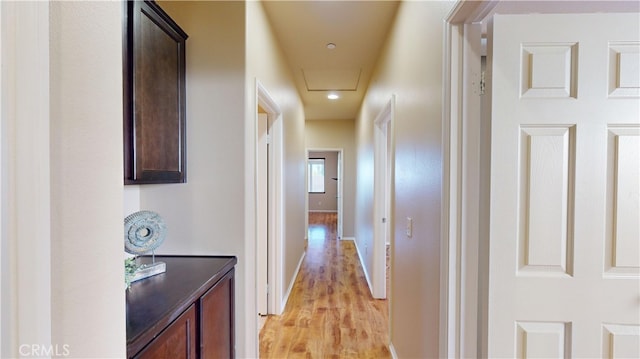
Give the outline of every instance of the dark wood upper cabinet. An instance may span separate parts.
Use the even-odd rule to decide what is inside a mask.
[[[154,1],[126,1],[124,68],[124,184],[182,183],[186,181],[185,86],[185,44],[188,36]]]

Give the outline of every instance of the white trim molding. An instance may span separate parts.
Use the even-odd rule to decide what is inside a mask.
[[[389,348],[392,359],[397,359],[399,358],[394,346],[393,343],[389,343]]]
[[[305,257],[307,252],[303,252],[301,256],[291,281],[290,282],[287,290],[280,305],[279,312],[279,314],[283,312],[285,308],[292,290],[294,285],[296,281]]]
[[[356,249],[361,266],[362,266],[366,281],[371,294],[373,297],[373,288],[371,280],[368,274],[368,271],[365,262],[358,246],[358,242],[357,242],[354,237],[354,245]]]

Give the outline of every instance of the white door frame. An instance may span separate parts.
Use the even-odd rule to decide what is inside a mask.
[[[268,279],[269,290],[267,310],[269,314],[280,315],[284,309],[282,304],[283,265],[283,230],[284,226],[283,185],[283,130],[282,111],[259,80],[256,80],[256,102],[267,114],[269,131],[269,161],[268,165],[269,170],[268,187],[268,249],[264,248],[264,242],[256,243],[256,256],[263,256],[257,263],[268,263]],[[256,264],[256,288],[266,290],[267,286],[257,274],[261,268]],[[254,125],[256,136],[255,141],[258,142],[258,112],[256,108]],[[257,160],[258,150],[256,145],[256,163],[254,163],[256,176],[254,183],[258,184],[258,164]],[[255,214],[257,223],[258,210],[256,205]],[[260,236],[256,233],[256,242]]]
[[[49,90],[50,70],[49,53],[50,49],[49,30],[50,5],[46,2],[0,2],[0,96],[0,198],[0,348],[0,357],[18,357],[20,344],[37,344],[49,349],[52,338],[51,241],[50,156],[50,97]]]
[[[386,254],[387,242],[391,240],[391,233],[390,228],[393,222],[391,204],[392,200],[393,168],[393,150],[391,142],[395,112],[395,94],[391,98],[380,112],[374,121],[374,212],[373,217],[374,229],[373,268],[371,288],[372,296],[377,299],[386,299],[386,274],[387,269],[386,260]]]
[[[308,161],[310,152],[338,152],[338,167],[337,172],[338,172],[337,203],[338,212],[337,215],[337,239],[343,239],[343,187],[344,180],[343,155],[343,148],[307,148],[305,158],[306,167],[305,172],[305,189],[308,185]],[[309,199],[308,188],[306,189],[305,204],[305,233],[308,237],[309,218],[308,220],[309,206]]]
[[[257,243],[256,250],[258,254],[256,259],[257,267],[257,306],[258,314],[263,316],[269,314],[268,303],[269,292],[268,289],[268,276],[269,272],[268,267],[268,241],[270,237],[270,227],[268,221],[269,217],[269,181],[268,176],[269,172],[269,164],[272,163],[271,154],[269,150],[269,121],[268,114],[258,111],[257,155],[256,160],[257,165],[256,176],[257,180],[256,189],[256,208],[257,212],[256,221],[256,227]]]
[[[481,151],[482,134],[480,124],[481,116],[480,89],[481,27],[478,23],[497,3],[490,1],[464,1],[457,4],[448,17],[445,27],[444,77],[443,146],[443,182],[441,266],[441,316],[440,357],[479,357],[478,329],[481,312],[480,305],[486,304],[479,300],[479,277],[483,276],[480,266],[481,227],[480,223],[481,185],[488,187],[488,183],[481,181],[481,165],[486,158]]]
[[[518,6],[518,2],[487,0],[473,1],[459,1],[448,16],[445,23],[443,72],[444,96],[443,127],[443,179],[441,263],[440,357],[487,357],[487,311],[488,305],[489,231],[490,147],[491,59],[488,55],[485,97],[479,101],[477,94],[480,84],[480,68],[482,23],[491,24],[494,8],[499,7],[502,14],[530,13],[579,12],[622,12],[626,6],[623,2],[591,2],[587,8],[578,3],[558,7],[558,2],[552,1],[536,2],[535,8]],[[486,52],[491,53],[491,41]]]

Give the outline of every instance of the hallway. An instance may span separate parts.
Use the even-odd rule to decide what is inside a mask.
[[[269,316],[260,334],[260,358],[282,358],[295,357],[318,358],[389,358],[388,341],[388,301],[372,299],[353,241],[336,241],[336,213],[309,213],[309,240],[306,254],[284,312],[281,316]]]

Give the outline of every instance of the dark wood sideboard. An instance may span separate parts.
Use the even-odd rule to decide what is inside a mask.
[[[127,326],[127,358],[235,358],[234,336],[234,268],[238,258],[231,256],[156,256],[156,261],[166,262],[166,273],[161,274],[132,283],[126,294]],[[143,263],[152,261],[148,256],[138,259]]]

